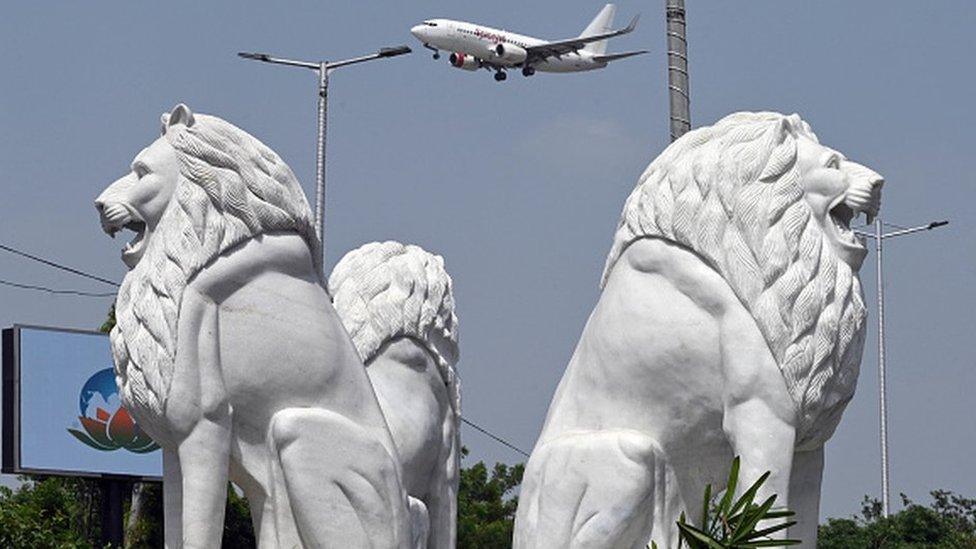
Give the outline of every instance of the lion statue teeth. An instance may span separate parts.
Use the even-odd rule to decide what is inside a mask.
[[[683,512],[695,523],[706,483],[721,491],[733,456],[742,456],[742,487],[771,471],[760,499],[772,494],[799,514],[789,536],[815,547],[824,443],[832,434],[855,389],[864,340],[866,310],[857,273],[867,251],[850,224],[862,213],[870,220],[879,212],[883,177],[822,144],[800,116],[765,113],[736,113],[681,137],[650,164],[626,202],[602,278],[602,292],[554,396],[540,437],[527,465],[516,521],[515,548],[644,547],[651,540],[663,548],[677,544],[675,522]]]
[[[313,228],[309,206],[294,174],[278,155],[249,134],[217,117],[195,114],[180,104],[162,119],[162,136],[137,155],[128,174],[109,186],[95,201],[104,231],[113,236],[124,228],[137,234],[123,249],[122,259],[130,269],[122,284],[116,303],[117,324],[110,336],[123,404],[163,449],[165,533],[167,547],[219,547],[228,479],[240,486],[249,500],[259,547],[411,547],[410,514],[396,449],[362,362],[330,301],[321,268],[319,241]]]
[[[461,417],[460,384],[456,371],[458,356],[458,322],[455,312],[452,279],[445,270],[443,259],[417,246],[388,241],[369,243],[346,254],[333,269],[328,285],[335,307],[363,360],[397,448],[403,468],[403,483],[410,498],[415,548],[452,549],[456,546],[456,523],[460,460],[459,422]]]

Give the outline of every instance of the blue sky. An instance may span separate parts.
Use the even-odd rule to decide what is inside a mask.
[[[455,281],[462,335],[464,415],[528,450],[535,441],[550,398],[598,294],[597,283],[622,204],[641,171],[668,143],[663,2],[618,2],[618,24],[643,11],[638,31],[610,43],[613,51],[649,48],[653,52],[590,74],[520,76],[498,85],[487,72],[467,73],[432,60],[407,31],[429,16],[467,19],[547,39],[577,35],[603,4],[574,0],[544,3],[496,2],[292,2],[280,5],[227,2],[123,3],[30,2],[7,5],[0,23],[0,186],[0,241],[117,280],[125,274],[117,253],[122,243],[102,235],[91,202],[103,187],[125,172],[132,157],[158,135],[159,115],[181,100],[196,111],[220,115],[256,135],[286,159],[310,192],[314,181],[315,83],[314,73],[239,60],[237,50],[263,51],[302,58],[346,57],[405,42],[416,49],[412,56],[343,69],[331,79],[327,269],[346,251],[367,241],[396,238],[442,254]],[[950,227],[890,242],[886,254],[892,490],[919,499],[936,487],[976,495],[976,479],[970,467],[976,444],[971,398],[976,382],[976,361],[970,347],[976,323],[973,192],[974,48],[975,7],[971,2],[837,1],[690,2],[688,10],[693,125],[706,124],[737,110],[799,112],[824,141],[888,177],[883,214],[892,223],[911,225],[947,217]],[[858,392],[827,451],[822,515],[853,514],[863,494],[878,495],[877,380],[873,310]],[[81,328],[98,327],[111,300],[54,296],[0,287],[0,326],[17,322]],[[100,291],[99,285],[0,253],[0,280]],[[462,432],[472,460],[516,462],[520,456],[467,428]],[[873,256],[861,272],[867,299],[875,302]]]

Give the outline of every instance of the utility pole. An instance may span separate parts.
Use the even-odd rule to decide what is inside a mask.
[[[885,517],[890,516],[890,485],[888,447],[886,374],[885,351],[884,307],[883,243],[885,239],[934,229],[948,224],[948,221],[935,221],[925,225],[909,228],[905,228],[885,234],[883,230],[884,223],[879,217],[875,222],[875,230],[873,234],[860,231],[854,231],[861,236],[875,240],[877,280],[878,318],[878,355],[879,389],[879,417],[881,456],[882,512]]]
[[[669,98],[670,110],[670,136],[672,143],[691,129],[690,112],[689,82],[687,52],[686,27],[686,16],[684,0],[666,0],[667,42]]]
[[[341,67],[377,59],[393,57],[409,53],[413,51],[407,46],[403,46],[381,48],[376,53],[335,62],[318,61],[314,62],[279,58],[263,53],[239,52],[238,57],[269,63],[293,66],[315,70],[318,74],[318,135],[316,157],[315,229],[320,242],[319,263],[324,265],[325,249],[325,190],[327,115],[327,107],[329,76],[332,71]]]

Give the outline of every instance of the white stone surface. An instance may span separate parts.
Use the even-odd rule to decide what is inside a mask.
[[[260,547],[410,547],[410,517],[396,450],[363,365],[326,292],[310,210],[294,174],[276,154],[247,133],[218,118],[194,114],[181,104],[162,119],[163,135],[136,156],[131,172],[112,184],[96,201],[104,229],[111,234],[125,227],[138,233],[122,254],[129,268],[116,303],[117,326],[110,334],[123,403],[164,450],[165,539],[167,547],[219,547],[228,478],[242,487],[249,501]]]
[[[739,113],[687,134],[670,146],[647,168],[625,206],[603,277],[603,291],[554,396],[543,430],[527,466],[517,511],[515,548],[643,548],[651,538],[662,548],[676,546],[675,522],[683,511],[696,522],[706,483],[721,491],[733,456],[742,456],[740,487],[749,485],[766,470],[772,473],[759,498],[778,493],[778,504],[797,510],[799,523],[789,534],[815,547],[824,443],[830,437],[855,389],[864,336],[865,309],[857,273],[866,251],[849,227],[856,214],[877,215],[883,178],[824,146],[800,118],[772,113]]]
[[[458,356],[458,323],[455,312],[451,278],[444,268],[443,259],[416,246],[390,241],[370,243],[348,253],[337,264],[329,278],[329,288],[336,309],[367,367],[367,371],[396,445],[403,468],[403,483],[410,497],[415,548],[454,549],[456,542],[456,524],[460,458],[459,424],[460,416],[460,393],[456,367]]]

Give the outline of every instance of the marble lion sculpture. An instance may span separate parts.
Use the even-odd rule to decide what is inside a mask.
[[[309,206],[293,173],[277,154],[247,133],[219,118],[197,114],[180,104],[162,119],[162,136],[135,156],[130,173],[113,183],[96,201],[104,230],[113,235],[124,227],[137,233],[121,254],[129,269],[116,300],[117,325],[110,336],[122,402],[163,449],[166,547],[219,547],[228,479],[241,486],[250,503],[256,536],[260,547],[410,547],[410,518],[396,450],[363,365],[326,292]]]
[[[871,220],[880,206],[881,176],[823,145],[801,118],[773,113],[739,113],[689,133],[670,145],[645,171],[625,205],[603,275],[602,292],[552,400],[543,430],[527,465],[517,513],[515,548],[644,548],[650,539],[663,548],[676,546],[676,521],[682,512],[696,522],[706,483],[721,491],[733,456],[741,456],[741,488],[768,470],[772,472],[759,497],[778,494],[777,504],[796,510],[798,522],[789,535],[815,547],[824,446],[855,390],[865,331],[865,307],[857,273],[867,252],[852,230],[849,223],[862,212]]]
[[[459,421],[460,417],[460,390],[455,368],[458,358],[458,322],[455,314],[452,281],[444,267],[443,259],[416,246],[390,241],[369,243],[346,254],[333,269],[328,285],[336,309],[363,360],[397,448],[403,469],[402,482],[410,498],[415,548],[454,549],[456,542],[456,522],[460,459]]]

